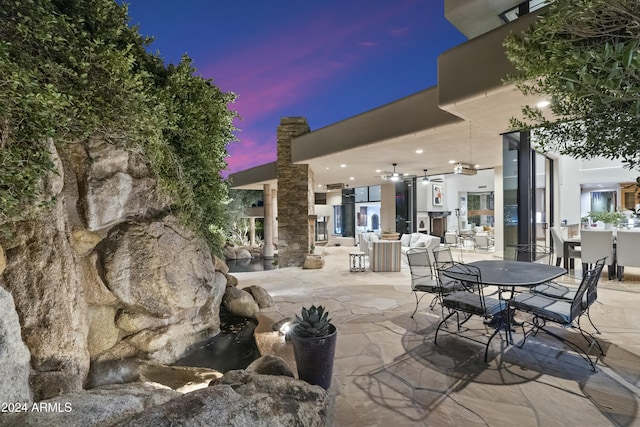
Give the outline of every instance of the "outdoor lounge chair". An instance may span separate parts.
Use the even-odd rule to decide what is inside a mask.
[[[592,366],[592,371],[596,371],[595,363],[589,355],[595,345],[604,356],[604,351],[593,335],[585,331],[580,325],[580,317],[588,311],[589,301],[594,302],[596,298],[598,279],[605,263],[595,265],[597,267],[585,273],[581,283],[572,300],[554,298],[532,292],[525,292],[517,294],[510,302],[510,307],[533,315],[533,319],[522,323],[524,337],[520,347],[523,347],[528,336],[536,335],[540,330],[564,343],[575,351]],[[589,344],[587,350],[556,333],[547,327],[547,323],[555,323],[563,327],[577,329],[587,342]],[[532,325],[529,331],[524,330],[526,325]]]

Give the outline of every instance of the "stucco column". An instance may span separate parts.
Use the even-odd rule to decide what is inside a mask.
[[[255,230],[256,232],[255,223],[255,217],[249,217],[250,225],[250,246],[253,247],[256,245],[255,234],[256,236]]]
[[[277,191],[276,189],[272,189],[272,197],[273,215],[273,241],[277,246],[278,238],[278,219],[277,221],[278,214],[277,195]]]
[[[272,196],[271,189],[269,184],[263,184],[264,210],[264,237],[263,258],[270,259],[274,257],[273,232],[273,228],[274,216],[272,202]]]

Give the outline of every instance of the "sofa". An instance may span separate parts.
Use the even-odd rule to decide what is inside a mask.
[[[400,237],[402,255],[406,258],[406,254],[408,250],[416,248],[426,248],[430,259],[433,263],[433,249],[439,246],[441,241],[439,237],[416,232],[404,234]]]

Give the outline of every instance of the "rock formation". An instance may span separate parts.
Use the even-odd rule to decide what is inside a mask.
[[[204,241],[185,228],[169,212],[170,201],[157,190],[156,182],[139,155],[105,142],[92,140],[86,143],[51,147],[57,171],[45,179],[46,192],[55,198],[52,206],[38,218],[18,223],[11,237],[0,237],[0,266],[7,266],[0,274],[0,285],[12,295],[24,342],[31,354],[31,373],[29,381],[36,401],[82,389],[92,362],[134,357],[145,358],[165,363],[175,360],[191,345],[219,332],[219,308],[227,281],[225,263],[211,255]]]

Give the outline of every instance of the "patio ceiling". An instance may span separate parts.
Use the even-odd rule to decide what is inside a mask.
[[[501,134],[508,131],[509,118],[517,114],[525,103],[536,104],[540,99],[531,98],[527,99],[512,87],[505,87],[493,93],[446,107],[449,111],[467,119],[380,141],[316,158],[299,162],[308,163],[314,172],[316,185],[343,183],[355,187],[379,184],[383,182],[376,170],[389,171],[393,169],[392,163],[397,163],[397,172],[420,176],[424,174],[423,169],[428,169],[427,176],[453,173],[452,160],[478,165],[481,170],[502,165],[502,138]]]

